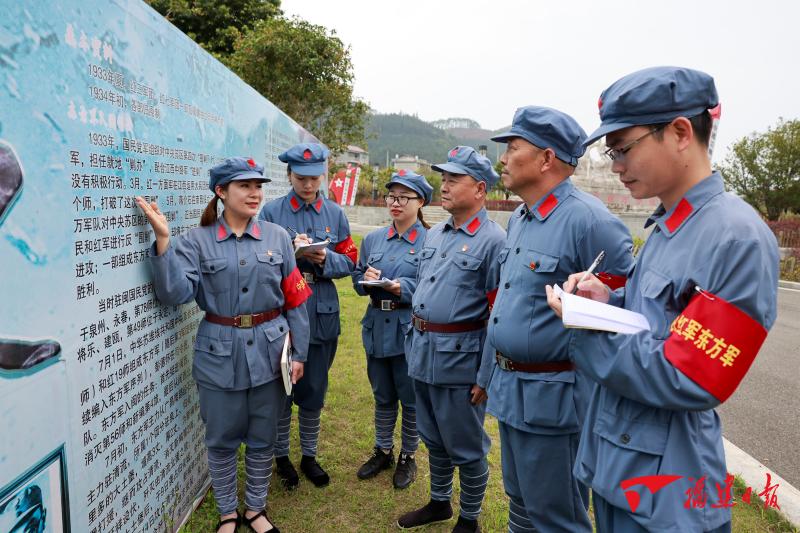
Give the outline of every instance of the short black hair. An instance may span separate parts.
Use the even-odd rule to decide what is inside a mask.
[[[713,120],[709,112],[707,110],[689,119],[693,129],[696,138],[702,145],[708,147],[710,139],[713,124]],[[650,124],[651,129],[658,129],[652,135],[659,140],[663,140],[663,127],[667,126],[669,123]]]

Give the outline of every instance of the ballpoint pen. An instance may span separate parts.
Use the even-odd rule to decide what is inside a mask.
[[[598,266],[603,259],[605,255],[605,251],[601,251],[596,258],[575,286],[571,292],[571,294],[575,294],[578,289],[578,285],[589,277]]]

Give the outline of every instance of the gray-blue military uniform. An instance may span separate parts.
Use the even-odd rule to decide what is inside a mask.
[[[248,476],[246,496],[247,508],[254,510],[263,510],[269,482],[278,417],[286,401],[279,364],[285,337],[291,331],[297,362],[306,360],[308,341],[308,319],[305,307],[308,291],[298,290],[296,283],[303,280],[296,268],[292,244],[286,231],[278,225],[253,218],[240,238],[232,231],[221,215],[213,225],[193,229],[181,236],[172,238],[168,249],[159,257],[153,244],[150,258],[155,294],[163,305],[177,305],[195,301],[206,315],[199,325],[194,346],[193,374],[198,386],[201,415],[206,425],[205,443],[208,449],[210,471],[220,515],[236,511],[236,454],[242,442],[247,445],[246,462]],[[211,189],[234,180],[263,179],[263,167],[250,160],[230,158],[211,169]]]
[[[725,191],[720,173],[714,172],[685,193],[682,199],[667,211],[660,205],[645,226],[655,226],[637,258],[626,286],[612,293],[610,303],[646,315],[652,329],[631,336],[583,330],[574,332],[569,352],[581,369],[599,383],[590,401],[574,474],[593,489],[598,532],[664,531],[671,532],[730,531],[731,509],[719,505],[714,483],[725,486],[726,468],[720,420],[714,408],[732,393],[758,351],[758,341],[748,351],[734,347],[760,332],[761,342],[776,318],[778,252],[775,237],[749,204]],[[666,123],[679,116],[692,117],[718,104],[713,78],[702,72],[671,67],[661,67],[632,73],[612,85],[601,97],[601,127],[587,141],[634,124]],[[683,477],[653,492],[644,484],[626,488],[639,495],[635,511],[621,483],[632,478],[670,475]],[[708,501],[702,508],[685,508],[687,492],[704,475]]]
[[[458,228],[452,218],[431,228],[421,249],[417,289],[412,299],[413,326],[407,351],[409,374],[415,383],[418,432],[428,448],[431,473],[431,500],[448,502],[451,498],[454,466],[459,466],[461,488],[460,515],[473,521],[478,518],[488,476],[487,456],[491,442],[483,427],[486,404],[472,405],[470,391],[474,384],[486,389],[489,379],[492,361],[482,358],[489,308],[496,292],[499,275],[498,257],[504,244],[505,234],[501,227],[489,218],[483,208]],[[469,147],[459,146],[450,151],[448,162],[434,167],[437,171],[468,175],[487,184],[487,191],[499,180],[489,160]],[[439,328],[451,332],[435,332]]]
[[[279,424],[279,432],[275,455],[281,458],[289,455],[289,437],[292,403],[298,404],[302,451],[304,456],[311,457],[316,455],[320,424],[319,420],[328,385],[328,373],[335,356],[340,332],[339,301],[335,285],[332,280],[350,275],[357,260],[357,249],[351,238],[349,223],[341,207],[319,194],[313,202],[307,203],[292,190],[287,195],[268,202],[262,210],[260,217],[288,229],[292,237],[302,233],[307,234],[315,242],[331,239],[324,266],[317,265],[302,257],[297,260],[298,267],[313,293],[306,305],[310,327],[309,349],[303,377],[296,385]],[[292,172],[305,176],[324,175],[328,150],[316,143],[300,143],[281,154],[278,158],[287,163]]]
[[[487,359],[496,360],[488,390],[488,411],[499,420],[504,487],[510,498],[509,531],[574,532],[592,530],[588,515],[588,489],[572,476],[585,407],[594,384],[578,371],[568,355],[569,332],[547,304],[545,285],[562,284],[571,273],[587,269],[602,250],[606,256],[597,269],[609,283],[623,284],[632,260],[632,243],[628,228],[595,197],[580,190],[567,177],[530,207],[523,204],[515,210],[509,219],[506,244],[499,257],[501,268],[497,297],[491,314],[485,350]],[[559,159],[574,166],[584,152],[585,131],[571,117],[559,111],[543,107],[529,106],[516,110],[511,130],[492,139],[502,143],[518,136],[542,149],[551,148]]]
[[[411,301],[416,288],[421,246],[428,230],[418,220],[400,235],[394,224],[369,233],[362,242],[359,261],[352,275],[355,290],[358,294],[371,297],[362,321],[362,339],[367,358],[367,369],[375,400],[375,447],[384,450],[393,449],[393,435],[398,412],[397,403],[401,402],[403,409],[401,428],[401,461],[416,452],[419,440],[416,425],[415,395],[412,381],[409,376],[405,352],[405,339],[411,324]],[[432,195],[432,188],[422,175],[402,170],[393,174],[386,187],[399,184],[415,192],[427,205]],[[379,287],[367,287],[360,284],[368,267],[378,269],[383,277],[398,281],[400,285],[400,297]]]

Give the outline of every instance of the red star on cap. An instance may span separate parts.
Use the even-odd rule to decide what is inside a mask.
[[[449,157],[454,157],[456,156],[458,152],[458,148],[453,148],[455,149],[452,149],[449,155],[451,156]]]
[[[598,109],[601,109],[602,107],[603,101],[601,96],[599,99],[598,97]]]
[[[312,154],[310,149],[306,149],[303,153],[303,156],[304,160],[310,160],[312,156]]]
[[[399,177],[400,176],[404,176],[406,175],[406,171],[407,170],[403,169],[398,172]]]
[[[251,158],[250,157],[247,161],[248,165],[252,167],[255,167],[256,165],[255,161]]]

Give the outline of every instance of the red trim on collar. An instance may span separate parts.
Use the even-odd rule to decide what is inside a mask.
[[[227,237],[227,233],[223,225],[220,223],[218,226],[217,234],[217,238],[220,240],[224,239]]]
[[[251,229],[252,235],[256,238],[260,238],[261,236],[261,230],[259,226],[258,222],[254,222],[252,227]]]
[[[558,199],[551,193],[539,206],[537,210],[541,217],[544,218],[556,207],[558,203]]]
[[[410,232],[409,232],[407,236],[408,240],[412,243],[414,243],[417,237],[417,229],[415,228]]]
[[[693,211],[693,207],[684,197],[679,203],[673,213],[665,222],[667,227],[670,232],[674,232]]]
[[[296,197],[292,196],[291,198],[290,196],[290,203],[292,207],[292,208],[296,210],[300,208],[300,206],[298,200],[297,201]]]
[[[322,204],[322,198],[320,198],[316,201],[315,205],[315,209],[318,211],[320,211]]]
[[[388,231],[387,238],[390,238],[394,236],[395,234],[395,230],[393,226],[390,226]]]
[[[480,218],[476,217],[468,224],[467,229],[470,233],[474,233],[480,227],[481,223]]]

